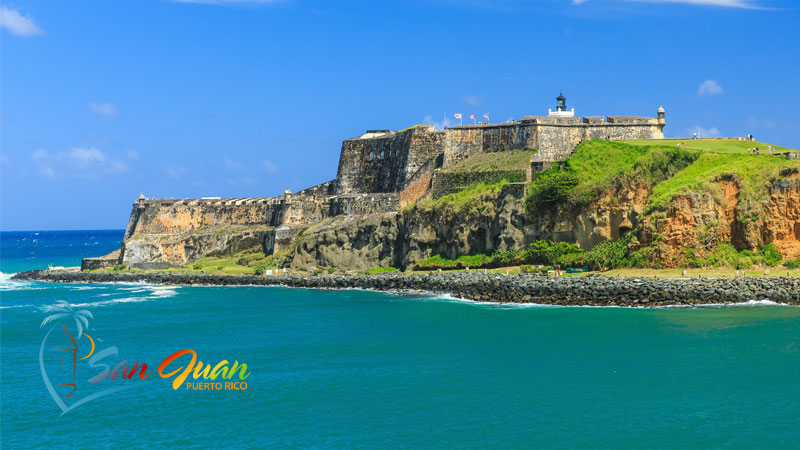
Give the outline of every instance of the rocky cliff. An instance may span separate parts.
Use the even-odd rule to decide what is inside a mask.
[[[742,220],[738,211],[738,186],[732,181],[718,181],[721,197],[709,192],[694,192],[674,198],[666,211],[645,212],[652,192],[652,186],[632,184],[620,185],[590,204],[578,207],[556,206],[534,216],[526,213],[521,193],[505,190],[493,198],[483,198],[480,212],[418,206],[399,212],[357,219],[343,218],[329,222],[303,235],[290,258],[291,269],[302,270],[330,267],[347,270],[362,270],[390,265],[406,270],[423,259],[437,254],[451,260],[461,256],[524,247],[537,239],[564,240],[575,243],[587,250],[599,243],[633,234],[631,250],[650,249],[646,261],[649,265],[670,268],[687,264],[689,248],[695,257],[707,257],[722,242],[731,241],[737,248],[754,251],[771,242],[786,259],[800,258],[800,178],[795,176],[774,182],[762,214],[754,219]]]
[[[594,140],[580,145],[566,163],[549,168],[552,183],[543,192],[559,194],[531,209],[529,204],[538,183],[550,183],[544,171],[530,183],[489,181],[449,195],[432,195],[433,180],[442,174],[432,158],[414,173],[404,191],[393,193],[333,195],[336,180],[290,195],[268,198],[177,200],[139,199],[133,208],[120,254],[86,261],[87,270],[119,262],[133,266],[186,265],[212,254],[230,254],[246,250],[276,256],[271,260],[303,272],[326,267],[348,272],[388,266],[407,269],[423,259],[436,255],[449,259],[499,250],[522,249],[535,240],[569,241],[587,250],[600,243],[626,238],[630,258],[650,267],[677,267],[709,258],[724,243],[734,249],[755,251],[771,243],[787,260],[800,257],[800,160],[778,156],[707,152],[657,145],[635,145]]]

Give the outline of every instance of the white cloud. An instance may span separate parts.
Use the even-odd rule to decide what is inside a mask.
[[[127,150],[126,151],[126,155],[129,160],[138,160],[139,158],[139,153],[134,150],[129,150],[131,149]]]
[[[748,116],[747,121],[748,119],[748,124],[751,128],[756,129],[763,128],[770,129],[774,129],[778,126],[776,122],[772,120],[760,120],[752,116]]]
[[[771,9],[760,5],[754,0],[623,0],[628,2],[647,3],[667,3],[691,5],[704,6],[723,7],[745,9]],[[579,5],[584,3],[588,0],[572,0],[572,4]]]
[[[89,104],[89,109],[93,112],[99,115],[109,117],[113,116],[117,114],[117,109],[112,103],[108,102],[104,103],[99,103],[93,102]]]
[[[687,130],[688,136],[692,136],[695,132],[699,134],[699,137],[704,138],[715,137],[719,137],[721,134],[718,128],[715,127],[707,128],[697,125]]]
[[[224,164],[228,169],[235,170],[241,169],[243,167],[242,164],[226,156],[222,158]]]
[[[476,106],[474,107],[480,106],[481,102],[480,97],[476,95],[466,95],[461,99],[467,104],[471,106]]]
[[[183,177],[191,171],[188,168],[180,166],[172,166],[170,167],[166,167],[164,170],[167,176],[175,180],[179,180],[183,178]]]
[[[29,16],[24,16],[17,11],[8,7],[0,6],[0,29],[7,29],[10,33],[21,36],[34,36],[44,34],[44,31],[34,23],[33,18]]]
[[[68,151],[51,153],[41,148],[31,153],[30,157],[40,174],[50,179],[57,179],[63,177],[86,178],[97,178],[102,175],[123,172],[128,170],[128,166],[119,158],[111,157],[94,147],[74,147]]]
[[[459,122],[452,118],[447,116],[445,116],[441,122],[435,121],[432,115],[428,115],[423,119],[423,123],[433,125],[435,129],[440,130],[446,127],[456,126],[459,125]]]
[[[269,173],[277,173],[279,169],[279,167],[274,163],[268,159],[263,159],[263,163],[266,169]]]
[[[709,80],[704,81],[699,87],[697,91],[698,95],[712,95],[723,94],[724,92],[723,88],[714,80]]]

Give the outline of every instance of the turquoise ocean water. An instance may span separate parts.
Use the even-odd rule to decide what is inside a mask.
[[[8,281],[8,273],[53,265],[77,265],[82,256],[97,255],[118,247],[121,231],[97,232],[2,233],[0,295],[0,447],[5,448],[168,448],[336,447],[649,448],[800,448],[800,308],[758,304],[737,307],[641,309],[485,305],[440,296],[400,295],[352,290],[339,292],[265,287],[169,287],[141,284],[69,285]],[[77,384],[68,405],[105,388],[131,386],[63,413],[44,386],[38,355],[49,325],[40,329],[44,307],[59,300],[94,314],[86,331],[96,342],[95,352],[115,346],[119,354],[102,360],[112,366],[124,360],[148,363],[148,379],[106,379],[92,386],[86,380],[102,371],[76,359],[74,377],[70,355],[62,366],[56,349],[69,343],[58,327],[45,344],[44,366],[53,384]],[[202,362],[240,361],[250,370],[246,390],[176,390],[155,371],[163,359],[180,349],[194,349]],[[91,349],[86,337],[78,339],[77,359]],[[56,386],[56,394],[63,398],[72,387]],[[75,322],[57,321],[65,326],[75,336]],[[169,367],[185,366],[190,359],[183,357]]]

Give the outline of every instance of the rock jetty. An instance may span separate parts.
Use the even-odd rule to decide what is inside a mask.
[[[302,275],[292,274],[272,276],[246,275],[224,275],[181,273],[109,273],[44,270],[17,273],[12,279],[75,283],[140,282],[171,285],[207,285],[226,286],[249,285],[280,285],[289,287],[335,289],[356,288],[385,291],[446,293],[453,296],[478,301],[513,303],[532,303],[562,305],[612,306],[649,306],[723,304],[765,300],[800,306],[800,277],[691,278],[675,279],[665,278],[628,278],[597,275],[555,278],[532,274],[508,275],[478,272],[462,272],[418,274],[388,273],[373,275]]]

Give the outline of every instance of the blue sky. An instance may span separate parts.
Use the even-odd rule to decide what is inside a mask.
[[[123,228],[138,193],[159,197],[270,196],[327,181],[335,176],[341,141],[370,129],[398,129],[422,122],[441,124],[445,113],[490,114],[493,122],[545,113],[562,89],[578,115],[654,115],[660,104],[667,110],[667,136],[686,136],[699,129],[704,136],[753,134],[760,140],[800,149],[800,30],[800,5],[790,0],[545,0],[265,1],[17,1],[3,1],[0,17],[0,230]]]

